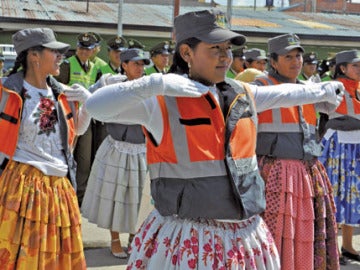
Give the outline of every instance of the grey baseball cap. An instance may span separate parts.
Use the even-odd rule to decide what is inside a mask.
[[[301,45],[300,46],[300,41],[299,37],[295,34],[283,34],[285,35],[280,35],[269,39],[268,42],[268,51],[271,55],[271,53],[275,53],[279,55],[282,55],[287,53],[292,50],[297,48],[301,50],[303,52],[305,51]]]
[[[254,61],[263,60],[267,60],[267,56],[265,50],[260,49],[256,48],[252,48],[254,49],[246,50],[244,53],[244,54],[246,61]]]
[[[150,64],[150,61],[148,57],[146,57],[144,51],[140,49],[136,48],[130,48],[132,49],[127,49],[120,54],[120,56],[121,62],[130,61],[136,61],[143,60],[146,66]]]
[[[336,56],[336,64],[347,63],[351,63],[360,62],[360,52],[357,50],[349,50],[345,51],[342,51],[337,53]]]
[[[225,13],[215,10],[204,10],[202,11],[189,12],[182,15],[177,16],[174,21],[175,36],[176,42],[178,44],[183,41],[190,38],[196,38],[204,42],[212,44],[226,42],[224,41],[230,40],[232,44],[240,46],[244,44],[246,40],[245,36],[242,35],[229,30],[225,28],[227,23]]]
[[[61,53],[65,53],[70,47],[70,45],[56,40],[55,35],[52,29],[48,28],[30,28],[28,29],[24,29],[17,32],[12,36],[12,40],[15,50],[18,55],[22,52],[30,48],[37,46],[41,46],[52,49],[57,50]]]

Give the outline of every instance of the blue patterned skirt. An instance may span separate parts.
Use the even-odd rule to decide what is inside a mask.
[[[360,144],[340,143],[338,140],[338,135],[335,131],[326,141],[324,138],[322,142],[324,147],[323,154],[319,159],[324,165],[326,169],[332,185],[333,186],[334,198],[336,206],[336,221],[339,223],[344,223],[350,225],[360,225]]]

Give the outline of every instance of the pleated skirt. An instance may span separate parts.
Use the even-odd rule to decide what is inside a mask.
[[[337,242],[337,230],[335,218],[335,208],[330,181],[321,162],[315,159],[310,161],[294,160],[285,160],[266,157],[259,158],[259,166],[261,173],[266,185],[266,210],[262,215],[273,236],[280,255],[282,269],[291,270],[328,269],[330,270],[339,269]]]
[[[326,169],[332,185],[336,208],[336,222],[355,226],[359,226],[360,222],[360,143],[340,143],[338,140],[337,131],[327,140],[323,139],[324,150],[322,155],[319,159],[324,165]]]
[[[33,270],[43,270],[47,269],[56,270],[85,270],[86,266],[81,233],[81,219],[76,194],[69,180],[65,177],[47,176],[34,167],[10,160],[0,178],[0,269],[5,270],[20,269]]]
[[[115,140],[109,135],[104,140],[97,152],[93,163],[84,198],[81,208],[82,214],[90,222],[96,224],[100,227],[121,233],[135,233],[141,199],[142,191],[147,174],[146,155],[146,148],[144,144],[134,144]]]
[[[204,270],[245,269],[243,270],[258,269],[267,270],[280,269],[280,264],[278,254],[272,237],[266,225],[260,216],[255,216],[247,220],[236,222],[226,222],[222,221],[201,219],[197,220],[181,219],[175,216],[161,216],[157,210],[153,210],[144,222],[132,241],[131,248],[131,255],[128,262],[127,270],[140,269],[160,269],[173,270],[178,269],[187,270],[191,269]]]

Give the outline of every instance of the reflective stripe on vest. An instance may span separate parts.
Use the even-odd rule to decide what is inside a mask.
[[[224,117],[220,107],[212,94],[208,93],[199,98],[167,97],[157,97],[162,112],[164,127],[163,136],[159,145],[155,145],[147,132],[147,157],[152,182],[151,191],[156,207],[162,215],[169,215],[176,214],[181,217],[192,218],[227,218],[238,219],[247,218],[264,210],[264,192],[263,181],[258,173],[255,153],[256,137],[256,113],[252,102],[241,87],[235,84],[238,91],[242,91],[237,97],[235,102],[230,105],[231,111],[228,115],[226,126],[233,128],[225,134],[225,127]],[[229,145],[225,146],[225,136]],[[226,163],[224,162],[225,156],[226,147]],[[231,169],[230,176],[227,169]],[[225,164],[230,164],[229,168]]]
[[[341,78],[337,79],[343,83],[346,90],[344,94],[344,98],[340,105],[337,107],[336,112],[329,114],[329,119],[337,118],[342,116],[345,115],[350,116],[359,120],[360,120],[360,102],[356,97],[356,91],[360,88],[360,84],[359,82],[343,78]]]
[[[164,97],[164,104],[161,100],[164,116],[164,136],[169,136],[162,139],[168,143],[168,149],[156,149],[163,150],[168,153],[161,153],[151,150],[147,152],[149,157],[148,162],[152,178],[180,178],[184,179],[198,177],[219,176],[226,175],[226,170],[224,162],[224,120],[220,107],[215,105],[216,103],[213,96],[210,94],[197,99],[191,98],[180,98]],[[187,108],[196,108],[196,111],[192,111]],[[216,106],[212,108],[210,102]],[[203,136],[208,132],[208,136]],[[203,150],[208,148],[208,152]]]
[[[94,71],[93,72],[94,66],[94,65],[90,60],[89,63],[90,67],[88,72],[86,73],[82,68],[79,62],[76,57],[77,56],[72,56],[68,59],[70,66],[70,76],[69,83],[67,84],[71,85],[75,83],[78,83],[82,85],[86,88],[89,88],[94,82],[95,84],[96,75]]]
[[[319,156],[321,153],[321,148],[316,141],[317,123],[315,106],[312,103],[300,106],[295,106],[287,108],[281,108],[269,110],[262,112],[258,115],[259,123],[258,129],[259,151],[262,154],[272,155],[274,153],[262,153],[263,149],[259,146],[264,144],[262,134],[276,134],[280,133],[291,140],[294,140],[303,146],[299,150],[292,153],[279,152],[281,158],[310,158],[313,156]],[[275,78],[271,77],[262,77],[255,80],[263,85],[275,85],[280,83]],[[276,144],[281,144],[281,142],[275,141],[270,142]],[[275,149],[280,150],[282,146],[278,145]],[[275,145],[266,150],[265,152],[269,150],[274,149]],[[299,133],[304,136],[300,138]],[[296,153],[300,151],[305,153]],[[300,143],[299,140],[303,140]]]
[[[315,134],[316,126],[316,112],[315,107],[311,104],[307,104],[309,105],[298,106],[268,110],[260,113],[259,116],[259,123],[258,132],[307,132],[307,128],[311,134]],[[273,78],[268,78],[262,77],[257,81],[261,81],[263,85],[275,85],[280,83]],[[305,125],[302,127],[299,125],[303,122]]]

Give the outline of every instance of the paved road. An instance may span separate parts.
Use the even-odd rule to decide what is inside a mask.
[[[83,239],[84,243],[85,253],[87,264],[87,269],[92,270],[125,270],[127,261],[126,259],[119,259],[114,257],[110,252],[109,246],[110,244],[110,231],[100,228],[95,225],[90,223],[85,219],[83,219]],[[347,265],[341,267],[341,270],[360,270],[360,263],[358,262],[348,261]],[[360,228],[356,228],[355,232],[354,245],[357,250],[360,250]],[[123,246],[127,246],[128,239],[127,241],[128,234],[121,234],[120,238]]]

